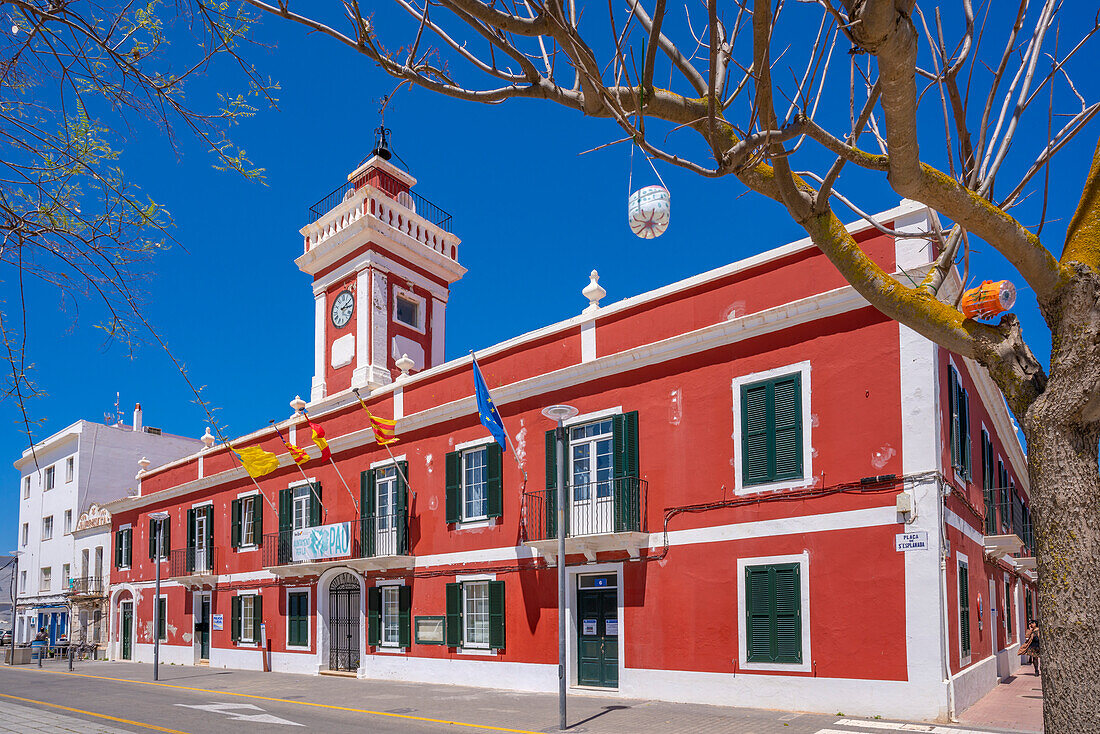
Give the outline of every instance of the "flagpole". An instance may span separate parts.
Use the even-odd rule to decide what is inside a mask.
[[[523,477],[523,488],[525,488],[528,478],[527,472],[524,466],[520,463],[518,454],[507,429],[503,425],[503,418],[501,415],[501,421],[507,443],[511,450],[515,461]],[[470,354],[473,364],[477,366],[476,357],[471,349]],[[488,390],[487,384],[485,389]],[[499,408],[497,411],[499,416]]]
[[[260,495],[276,513],[277,514],[278,510],[275,504],[265,496],[255,477],[248,473],[246,468],[246,474],[259,491]],[[235,451],[227,440],[223,439],[223,443],[229,451],[230,455],[235,457],[237,456]],[[238,456],[236,459],[243,469],[244,467]]]
[[[386,450],[394,464],[397,471],[408,490],[412,490],[406,475],[402,470],[399,462],[397,461],[390,448],[390,442],[379,442],[376,434],[375,439],[376,444],[383,446]],[[361,406],[368,415],[373,418],[373,415],[367,407],[360,396],[357,388],[352,388]]]
[[[359,503],[350,488],[332,457],[330,449],[329,459],[330,463],[333,467],[338,477],[348,493],[352,500],[357,513],[359,512]],[[309,418],[308,414],[304,406],[301,410],[308,423]]]
[[[311,493],[317,500],[324,511],[324,516],[327,521],[327,508],[314,488],[313,483],[305,473],[300,464],[294,460],[293,454],[291,454],[292,463],[297,467],[304,480],[310,488]],[[286,441],[274,420],[268,422],[274,427],[282,442],[287,445]]]

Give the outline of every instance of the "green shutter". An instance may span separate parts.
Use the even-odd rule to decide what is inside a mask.
[[[367,593],[367,613],[368,621],[367,644],[371,646],[379,646],[381,639],[381,627],[382,589],[376,586],[368,588]]]
[[[638,529],[638,519],[639,503],[638,499],[639,473],[638,450],[638,411],[633,411],[625,414],[615,415],[613,425],[613,466],[614,476],[613,497],[614,525],[615,533]]]
[[[309,612],[307,603],[309,594],[302,592],[296,592],[288,595],[289,619],[289,645],[304,646],[308,644],[308,632]]]
[[[280,489],[279,498],[279,533],[292,531],[293,526],[292,495],[292,490],[288,488]]]
[[[158,639],[165,640],[167,639],[166,631],[167,625],[166,623],[167,609],[166,599],[162,598],[157,598],[157,635]]]
[[[265,503],[264,497],[259,493],[254,498],[252,507],[254,530],[254,541],[257,546],[261,546],[263,541],[263,507]]]
[[[461,647],[463,634],[462,623],[462,589],[460,583],[447,583],[446,588],[446,626],[445,633],[447,647]]]
[[[503,581],[492,581],[488,582],[489,600],[489,645],[491,649],[498,650],[505,648],[505,598]]]
[[[256,594],[253,598],[253,638],[261,647],[265,646],[266,641],[261,638],[261,626],[263,622],[263,599],[262,594]]]
[[[206,514],[207,548],[206,561],[208,570],[214,570],[211,563],[212,559],[212,554],[214,547],[214,518],[213,503],[206,506],[205,510]]]
[[[375,553],[375,533],[374,535],[376,504],[375,477],[374,469],[361,472],[360,491],[360,508],[361,514],[360,533],[361,553],[362,557],[367,558],[373,557]]]
[[[774,480],[798,478],[802,477],[802,445],[803,441],[801,393],[801,374],[797,374],[775,380],[772,385],[774,433]]]
[[[241,505],[242,503],[240,499],[234,499],[231,503],[231,548],[239,548],[241,544],[241,526],[242,522],[241,513]]]
[[[486,447],[487,511],[487,517],[502,517],[503,513],[503,451],[499,443],[493,442]]]
[[[171,542],[171,516],[162,523],[163,544],[162,549],[162,557],[166,558],[170,556]]]
[[[316,482],[311,484],[311,491],[309,505],[309,519],[310,527],[316,527],[321,525],[322,509],[322,488],[320,482]]]
[[[409,551],[408,544],[408,489],[407,482],[409,469],[407,461],[398,461],[397,466],[396,487],[397,491],[396,504],[394,509],[395,515],[393,521],[396,525],[396,554],[401,555],[407,555]]]
[[[406,649],[411,648],[411,587],[402,585],[399,589],[399,622],[398,626],[399,636],[399,646]]]
[[[769,450],[770,438],[768,428],[767,394],[768,388],[767,382],[741,386],[742,456],[742,482],[745,486],[767,482],[770,478],[769,463]]]
[[[960,657],[966,657],[971,654],[971,640],[969,606],[969,592],[968,567],[959,563],[958,570],[959,617],[961,646]]]
[[[798,663],[802,661],[801,639],[802,635],[800,566],[795,564],[755,566],[745,568],[746,617],[747,662]]]
[[[556,458],[556,429],[546,430],[545,439],[545,467],[546,489],[552,489],[556,488],[557,477]]]
[[[964,476],[968,479],[972,477],[972,460],[970,426],[970,416],[969,393],[965,390],[961,390],[960,399],[960,408],[962,453],[963,472]]]
[[[240,597],[234,594],[231,598],[231,641],[235,643],[240,639],[241,623]]]
[[[196,546],[195,529],[195,525],[196,510],[190,508],[187,512],[187,545],[188,549],[192,549]]]
[[[955,368],[949,365],[948,370],[948,387],[950,407],[950,437],[952,466],[958,468],[961,464],[961,447],[960,432],[961,424],[959,408],[959,383]]]
[[[462,500],[461,481],[462,477],[460,452],[448,452],[445,457],[445,518],[447,524],[457,523],[461,521],[461,512]]]
[[[148,522],[149,555],[149,560],[154,560],[156,556],[156,546],[155,525],[156,521],[154,519],[150,518]]]
[[[133,549],[133,529],[132,527],[126,530],[127,536],[127,541],[125,551],[125,565],[129,567],[133,567],[133,561],[132,557]]]
[[[118,530],[114,536],[114,565],[116,569],[121,567],[121,535],[124,530]]]

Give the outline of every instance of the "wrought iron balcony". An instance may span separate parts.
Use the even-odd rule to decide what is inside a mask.
[[[211,546],[193,546],[179,549],[171,550],[169,554],[169,566],[168,577],[173,578],[184,579],[191,577],[197,580],[216,575],[217,563],[217,547]]]
[[[68,591],[71,597],[96,597],[104,595],[104,585],[102,577],[91,576],[70,579]]]
[[[279,576],[287,577],[315,575],[332,566],[341,565],[360,571],[380,570],[401,567],[411,567],[412,559],[408,551],[408,514],[403,511],[399,513],[365,516],[359,519],[294,530],[285,530],[265,535],[262,550],[264,567]]]
[[[314,222],[343,202],[348,196],[369,183],[386,194],[413,213],[448,233],[452,231],[452,215],[412,190],[384,170],[375,168],[363,172],[350,181],[346,181],[309,208],[309,221]]]
[[[648,542],[645,512],[647,481],[635,477],[622,477],[600,481],[565,486],[565,532],[567,553],[583,553],[592,561],[598,551],[627,550],[635,558],[640,548]],[[525,544],[534,548],[547,557],[556,553],[557,525],[557,489],[545,489],[525,493]]]

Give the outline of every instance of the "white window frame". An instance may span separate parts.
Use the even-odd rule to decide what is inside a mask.
[[[460,500],[461,506],[460,518],[462,523],[474,523],[488,520],[488,451],[489,443],[481,443],[481,444],[460,450],[459,456],[460,460],[460,476],[461,496]],[[484,454],[485,462],[483,468],[484,475],[482,502],[484,511],[478,515],[467,515],[467,493],[470,488],[467,484],[466,478],[467,464],[467,457],[480,452]]]
[[[458,654],[488,656],[499,655],[500,651],[486,646],[474,646],[466,642],[466,598],[465,589],[467,583],[496,581],[498,576],[494,573],[456,575],[455,582],[462,585],[461,612],[463,628],[463,646],[458,649]]]
[[[52,566],[45,566],[40,568],[40,576],[39,593],[48,592],[52,589]]]
[[[297,481],[287,486],[292,493],[291,498],[291,508],[292,516],[291,520],[292,529],[303,529],[309,527],[310,504],[313,496],[312,484],[317,480],[313,478],[309,478],[304,481]],[[305,507],[303,517],[303,525],[300,527],[295,524],[297,511],[297,501],[302,498],[296,497],[297,490],[305,488]]]
[[[54,464],[44,469],[44,490],[47,491],[54,489],[55,485],[55,479],[56,473]]]
[[[71,564],[66,563],[62,565],[62,592],[68,590],[69,584],[72,578],[71,573]]]
[[[255,534],[254,511],[256,501],[258,501],[258,496],[253,494],[244,496],[239,498],[241,511],[241,530],[240,547],[243,549],[251,549],[257,546]],[[251,541],[247,540],[249,530],[253,531]]]
[[[812,672],[811,627],[809,584],[809,555],[805,550],[802,554],[746,558],[738,558],[737,563],[738,648],[738,669],[750,671]],[[747,641],[745,571],[747,566],[759,566],[798,563],[801,589],[802,653],[802,663],[755,663],[747,661],[748,648]]]
[[[131,568],[131,565],[126,563],[127,556],[131,556],[132,562],[132,524],[127,524],[120,527],[118,532],[119,534],[118,540],[121,551],[121,563],[118,570],[123,570]]]
[[[259,594],[253,590],[251,591],[242,591],[237,594],[240,601],[240,635],[237,641],[238,646],[251,647],[257,647],[258,643],[253,637],[254,629],[255,607],[255,597]],[[245,608],[245,599],[250,599],[249,604],[249,623],[247,626],[247,631],[248,639],[246,639]]]
[[[811,486],[813,481],[813,459],[811,405],[811,361],[806,360],[767,370],[739,376],[732,380],[734,479],[735,494],[741,495]],[[745,486],[743,477],[742,422],[741,388],[746,385],[791,375],[796,373],[800,375],[802,422],[802,454],[803,474],[801,478]]]
[[[307,652],[312,649],[313,640],[312,637],[312,620],[314,615],[308,613],[313,607],[313,600],[312,587],[306,586],[286,587],[284,601],[287,612],[284,632],[285,638],[285,646],[288,652],[300,651]],[[307,642],[305,645],[291,644],[289,635],[290,623],[289,596],[293,593],[304,593],[307,595],[307,618],[306,633]]]
[[[421,334],[425,334],[426,310],[427,300],[419,296],[412,291],[395,285],[393,289],[392,320],[396,323],[411,329]],[[411,303],[417,304],[417,324],[411,324],[397,317],[397,306],[399,298]]]
[[[26,589],[27,571],[25,570],[20,571],[19,588],[19,594],[26,594]]]
[[[70,534],[72,531],[72,509],[68,509],[64,511],[63,519],[63,525],[64,529],[63,534]]]
[[[22,526],[21,541],[21,545],[25,547],[28,543],[29,537],[29,523],[24,522]]]
[[[959,625],[959,618],[961,618],[961,600],[957,598],[957,610],[956,633],[958,645],[960,664],[960,669],[971,664],[973,653],[973,646],[971,643],[971,649],[970,654],[964,657],[962,654],[963,646],[961,623]],[[964,568],[966,569],[968,590],[970,588],[969,567],[969,561],[966,555],[956,551],[956,565],[957,573],[962,573]],[[958,579],[956,576],[956,593],[958,593]],[[973,613],[971,613],[971,619],[973,619]]]
[[[374,585],[382,589],[382,595],[379,624],[379,638],[380,644],[374,648],[376,653],[403,654],[407,652],[406,648],[400,646],[400,588],[406,585],[404,579],[377,579]],[[398,589],[397,593],[398,597],[397,602],[398,626],[397,631],[398,637],[395,643],[387,643],[383,641],[385,628],[384,623],[385,595],[388,588]],[[410,623],[412,621],[410,610]]]
[[[74,457],[71,456],[66,459],[66,467],[65,482],[68,483],[73,481],[74,477],[74,467],[75,461]]]
[[[595,515],[595,503],[598,499],[598,485],[602,480],[598,479],[598,453],[597,446],[600,441],[611,441],[612,475],[608,483],[609,495],[604,500],[613,500],[614,492],[614,413],[581,421],[574,420],[564,427],[566,432],[565,449],[567,453],[565,460],[565,468],[566,480],[572,489],[579,485],[575,482],[573,468],[577,460],[574,453],[576,449],[583,445],[589,445],[591,449],[589,456],[589,480],[586,484],[589,496],[584,502],[592,505],[593,518]],[[610,432],[574,441],[571,434],[574,429],[606,422],[611,422]],[[572,513],[577,503],[575,491],[571,491],[567,511]]]
[[[379,584],[381,598],[380,605],[379,632],[379,646],[390,649],[400,649],[400,593],[401,585],[395,584]],[[392,596],[392,617],[394,637],[387,641],[387,596]]]
[[[53,536],[53,515],[43,517],[42,522],[42,533],[41,537],[42,541],[52,540]]]
[[[23,499],[29,499],[30,495],[31,485],[31,475],[24,476],[23,489]]]

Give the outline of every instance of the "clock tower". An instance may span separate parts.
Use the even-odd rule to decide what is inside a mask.
[[[417,180],[389,161],[390,153],[383,143],[340,187],[310,209],[310,223],[300,230],[304,238],[304,253],[294,261],[302,271],[313,277],[315,340],[315,359],[310,401],[315,402],[355,387],[371,389],[390,383],[399,372],[394,363],[405,354],[413,361],[412,373],[443,363],[446,313],[450,286],[467,271],[457,261],[460,240],[451,233],[451,216],[412,190]]]

